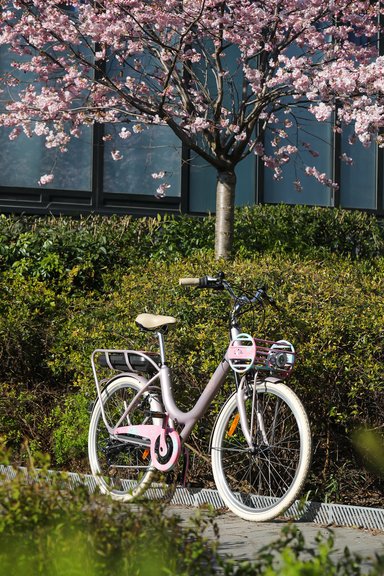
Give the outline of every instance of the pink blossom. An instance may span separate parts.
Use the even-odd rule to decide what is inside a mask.
[[[255,154],[258,156],[263,156],[264,154],[264,146],[262,142],[257,142],[254,147]]]
[[[54,180],[54,176],[51,172],[51,174],[45,174],[41,176],[38,182],[38,183],[40,186],[45,185],[50,183]]]
[[[300,180],[299,181],[298,179],[294,181],[294,186],[297,192],[299,192],[299,193],[303,191],[303,187]]]
[[[310,106],[309,110],[313,113],[317,120],[321,122],[329,120],[333,110],[333,107],[324,103],[325,102],[320,102],[319,104]]]
[[[123,159],[123,156],[119,150],[113,149],[111,152],[112,159],[115,161],[119,161]]]
[[[120,138],[124,139],[128,139],[131,135],[131,133],[127,128],[123,127],[119,133]]]
[[[245,131],[242,131],[242,132],[236,135],[235,138],[236,141],[243,141],[247,139],[247,135]]]
[[[352,165],[353,163],[353,158],[349,156],[345,153],[343,153],[342,155],[341,153],[340,159],[344,162],[349,165]]]
[[[307,166],[305,170],[305,171],[307,175],[312,176],[319,182],[324,185],[333,189],[337,189],[338,188],[338,184],[332,181],[325,173],[321,173],[316,167],[311,167]]]
[[[71,139],[79,137],[82,125],[112,124],[122,140],[140,132],[151,124],[167,125],[188,147],[218,168],[234,165],[252,151],[279,177],[283,175],[285,165],[298,150],[290,138],[296,125],[300,128],[302,107],[309,109],[315,121],[328,122],[335,117],[338,132],[347,124],[364,146],[369,146],[384,127],[384,57],[379,55],[376,43],[353,42],[352,31],[355,38],[374,38],[382,34],[382,3],[377,1],[267,0],[260,2],[248,0],[228,0],[225,5],[217,0],[164,0],[160,2],[144,2],[137,0],[113,0],[101,3],[72,0],[69,5],[76,8],[76,17],[57,0],[6,0],[0,13],[0,42],[12,61],[9,71],[0,76],[0,90],[3,101],[0,125],[9,129],[12,140],[22,134],[44,138],[47,147],[65,152]],[[333,185],[325,175],[310,166],[307,172],[325,185]],[[266,155],[261,141],[270,133],[273,153]],[[114,149],[111,153],[115,161],[122,158],[121,152]],[[310,146],[306,148],[313,157],[317,154]],[[157,193],[166,194],[166,184]],[[104,140],[113,138],[106,133]]]
[[[10,140],[15,140],[20,134],[22,132],[22,128],[18,126],[18,127],[15,128],[10,132],[9,137]]]
[[[207,120],[201,117],[196,117],[198,118],[193,119],[191,123],[190,124],[190,129],[192,133],[196,133],[204,130],[208,128],[209,128],[210,124]]]
[[[170,184],[166,183],[163,183],[159,185],[159,186],[156,190],[156,195],[158,198],[162,198],[166,196],[166,190],[170,188],[171,187]]]

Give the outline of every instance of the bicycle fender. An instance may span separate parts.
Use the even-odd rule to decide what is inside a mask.
[[[102,388],[102,391],[111,383],[118,379],[122,377],[130,377],[136,380],[143,386],[149,381],[146,378],[141,376],[134,372],[120,372],[107,380]]]
[[[277,384],[282,383],[283,383],[283,380],[280,378],[271,376],[268,376],[262,380],[265,381]]]
[[[141,386],[144,386],[148,380],[140,376],[136,373],[132,372],[121,372],[109,378],[100,381],[101,387],[101,393],[102,395],[108,385],[123,376],[125,377],[129,377],[133,378],[139,382]],[[92,414],[95,405],[98,401],[98,396],[96,395],[95,399],[89,402],[88,410],[89,414]]]

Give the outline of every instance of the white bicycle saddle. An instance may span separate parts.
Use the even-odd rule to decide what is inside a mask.
[[[176,323],[176,318],[169,316],[157,315],[144,313],[138,315],[135,321],[137,325],[147,330],[156,330],[169,325]]]

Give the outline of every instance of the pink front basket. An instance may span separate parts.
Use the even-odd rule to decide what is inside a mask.
[[[242,373],[251,369],[254,364],[257,349],[255,340],[249,334],[239,334],[236,339],[229,346],[227,355],[230,366],[236,372]]]
[[[249,334],[239,334],[228,348],[227,357],[232,370],[239,373],[244,373],[253,368],[257,370],[266,370],[277,375],[281,378],[286,378],[292,371],[295,359],[295,351],[293,345],[286,340],[272,341],[252,338]]]

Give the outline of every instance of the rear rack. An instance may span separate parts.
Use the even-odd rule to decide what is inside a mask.
[[[136,398],[145,391],[153,390],[153,382],[158,379],[158,375],[160,371],[160,356],[155,353],[132,350],[100,349],[95,349],[91,356],[91,364],[97,392],[98,399],[100,403],[102,416],[106,427],[110,433],[113,431],[108,422],[104,409],[102,399],[102,389],[110,379],[110,372],[107,378],[105,372],[116,371],[123,373],[134,373],[138,374],[137,379],[140,384],[140,391],[137,393]],[[145,373],[145,377],[139,376]]]

